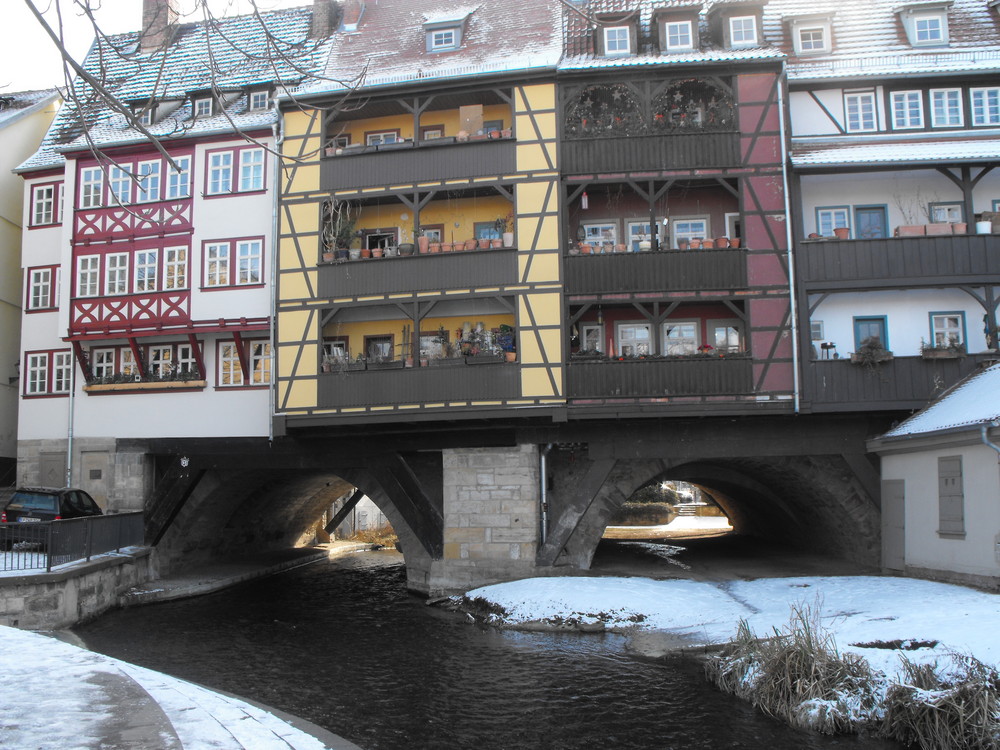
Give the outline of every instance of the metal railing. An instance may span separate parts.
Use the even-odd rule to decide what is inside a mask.
[[[52,567],[78,560],[90,560],[92,556],[132,546],[141,546],[144,542],[144,514],[140,511],[36,523],[12,523],[0,524],[0,571],[51,571]]]

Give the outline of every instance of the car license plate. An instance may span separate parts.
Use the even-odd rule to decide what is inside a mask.
[[[23,523],[40,522],[41,520],[40,518],[28,517],[18,517],[18,522]]]

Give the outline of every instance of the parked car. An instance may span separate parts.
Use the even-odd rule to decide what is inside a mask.
[[[102,511],[89,494],[82,490],[71,488],[26,487],[15,490],[9,501],[0,513],[0,549],[9,550],[16,542],[44,542],[43,527],[36,527],[40,522],[91,516],[102,515]]]

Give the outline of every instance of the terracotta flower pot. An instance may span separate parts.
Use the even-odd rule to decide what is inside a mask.
[[[837,239],[849,239],[850,235],[850,229],[846,227],[838,227],[833,230],[834,234]]]
[[[360,254],[362,259],[368,259],[372,257],[372,250],[369,248],[361,248]]]
[[[700,249],[702,246],[702,240],[697,238],[692,238],[689,242],[690,249]]]
[[[715,240],[710,238],[702,241],[701,244],[701,249],[714,249],[715,245]]]
[[[502,239],[490,239],[490,247],[495,249],[503,247],[503,243]]]
[[[465,250],[472,250],[476,249],[478,245],[478,241],[475,239],[467,239],[464,244]]]
[[[741,238],[735,237],[730,239],[729,244],[731,248],[740,248],[741,244]]]
[[[585,243],[581,243],[579,246],[580,253],[584,255],[592,254],[593,248],[590,244]]]
[[[614,245],[613,250],[614,253],[626,253],[627,246],[623,243],[618,243]]]
[[[715,248],[728,248],[730,245],[730,240],[726,237],[715,238]]]
[[[417,244],[419,253],[424,254],[428,252],[430,242],[430,238],[426,236],[419,236],[417,239]]]
[[[429,243],[429,253],[433,254],[440,253],[442,248],[441,243],[435,243],[431,242],[433,243]]]
[[[478,249],[489,249],[491,245],[490,246],[491,240],[488,238],[482,238],[478,240]]]

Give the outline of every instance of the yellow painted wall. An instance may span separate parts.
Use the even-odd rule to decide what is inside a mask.
[[[400,138],[414,139],[412,115],[406,114],[369,119],[335,122],[333,134],[346,134],[350,136],[350,144],[366,144],[366,132],[399,130]],[[444,136],[455,136],[460,130],[458,109],[424,111],[420,121],[422,127],[444,125]],[[483,106],[483,121],[501,120],[506,128],[512,127],[512,116],[508,105],[501,104]]]
[[[323,330],[323,338],[332,338],[347,339],[350,353],[352,359],[363,353],[365,336],[377,336],[392,335],[394,339],[394,358],[402,357],[403,327],[412,324],[407,320],[399,319],[372,322],[330,323]],[[504,324],[514,326],[514,315],[504,314],[491,315],[448,317],[427,317],[421,323],[421,332],[425,334],[436,334],[440,326],[444,326],[450,341],[457,341],[456,329],[462,328],[464,323],[469,322],[473,328],[481,321],[485,329],[490,330]]]
[[[496,196],[433,201],[421,211],[421,222],[422,226],[444,225],[444,242],[462,241],[475,237],[474,226],[477,222],[493,222],[498,218],[506,218],[512,209],[509,201],[498,195]],[[400,242],[412,242],[413,215],[403,203],[393,201],[377,207],[366,207],[362,211],[355,228],[362,230],[367,229],[398,227],[401,231]]]

